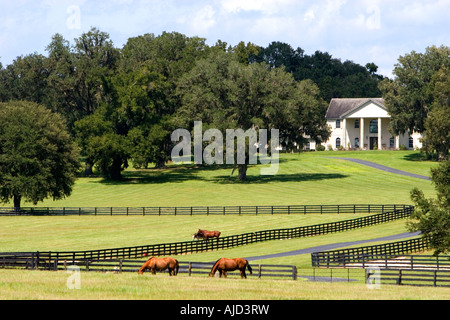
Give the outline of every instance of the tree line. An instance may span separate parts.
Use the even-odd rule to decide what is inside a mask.
[[[242,42],[233,46],[219,40],[212,46],[207,45],[204,38],[186,36],[176,32],[164,32],[160,35],[148,34],[130,38],[122,48],[115,47],[108,34],[93,27],[71,43],[59,34],[55,34],[46,48],[47,56],[36,53],[20,56],[6,67],[0,66],[0,102],[25,101],[41,106],[59,115],[64,120],[70,139],[74,140],[82,156],[86,175],[91,175],[94,167],[107,179],[121,180],[123,170],[132,164],[135,168],[164,167],[169,161],[174,143],[170,135],[175,129],[182,128],[192,131],[195,121],[202,121],[204,130],[215,128],[225,132],[226,128],[240,129],[279,129],[281,144],[288,150],[301,149],[308,139],[313,139],[319,144],[329,139],[330,132],[324,117],[330,99],[338,97],[384,97],[391,117],[391,131],[399,133],[411,130],[426,132],[424,143],[426,150],[435,151],[442,157],[448,155],[449,115],[449,47],[430,47],[425,54],[412,53],[399,58],[399,63],[394,70],[394,81],[377,74],[377,67],[373,62],[362,66],[350,61],[341,61],[320,50],[309,56],[300,48],[294,49],[287,43],[273,42],[264,48],[251,43]],[[238,179],[245,179],[247,167],[246,163],[238,165]],[[10,127],[27,131],[15,124]],[[24,108],[24,112],[32,112],[33,108]],[[5,107],[4,116],[10,111]]]
[[[86,175],[91,173],[95,165],[101,174],[110,179],[120,179],[122,171],[131,163],[136,167],[146,168],[151,162],[162,168],[169,160],[172,143],[170,133],[177,128],[192,130],[194,120],[202,121],[212,128],[281,128],[281,142],[289,149],[303,145],[306,135],[320,143],[327,140],[329,133],[324,117],[329,99],[333,97],[375,97],[381,95],[377,86],[382,78],[375,74],[377,67],[372,63],[364,67],[349,61],[342,62],[327,53],[318,51],[308,57],[301,48],[294,50],[289,44],[274,42],[265,48],[242,42],[234,47],[220,40],[213,46],[208,46],[204,38],[186,36],[177,32],[145,35],[129,38],[123,48],[116,48],[107,33],[94,28],[83,34],[72,44],[59,34],[55,34],[46,48],[47,56],[36,53],[20,56],[4,69],[0,64],[0,101],[22,100],[34,102],[62,115],[66,121],[69,132],[79,145],[86,164]]]

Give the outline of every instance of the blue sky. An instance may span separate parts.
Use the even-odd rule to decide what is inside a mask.
[[[413,51],[422,52],[429,46],[450,45],[450,0],[432,0],[428,1],[406,0],[294,0],[166,0],[162,1],[150,0],[39,0],[0,0],[0,61],[4,67],[9,64],[18,56],[35,52],[46,54],[45,47],[50,43],[52,35],[58,32],[71,42],[93,26],[109,34],[116,47],[122,47],[128,38],[148,33],[160,34],[164,31],[176,31],[189,36],[198,36],[206,38],[208,44],[212,45],[219,39],[235,46],[241,41],[250,42],[265,47],[273,41],[289,43],[294,49],[300,47],[309,55],[318,50],[325,51],[342,60],[350,60],[363,65],[371,61],[379,66],[379,73],[390,76],[399,56]]]

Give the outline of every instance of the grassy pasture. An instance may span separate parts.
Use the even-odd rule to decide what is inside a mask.
[[[436,163],[423,161],[419,152],[403,151],[393,152],[373,151],[369,152],[325,152],[281,155],[279,174],[272,177],[259,176],[259,167],[249,168],[249,181],[241,183],[230,177],[231,168],[196,168],[192,166],[172,167],[162,170],[139,170],[129,169],[124,173],[125,181],[112,182],[96,177],[78,179],[71,197],[58,201],[48,200],[38,206],[63,207],[107,207],[233,205],[342,204],[410,204],[409,193],[414,186],[422,189],[427,196],[434,196],[434,188],[430,181],[396,175],[330,157],[354,157],[379,163],[384,165],[422,175],[429,175],[429,171]],[[395,300],[408,299],[447,299],[450,293],[450,289],[383,286],[382,290],[371,290],[361,283],[311,283],[300,279],[295,282],[288,280],[277,281],[265,280],[214,279],[180,276],[175,279],[164,275],[140,277],[134,274],[82,273],[82,290],[69,290],[66,285],[68,273],[0,269],[0,299],[193,299],[197,300],[216,299],[322,299],[364,300],[371,299]],[[251,231],[302,226],[356,218],[362,215],[344,214],[325,214],[321,215],[227,216],[112,216],[80,217],[76,216],[54,217],[1,217],[0,251],[46,251],[85,250],[131,246],[191,240],[191,235],[199,228],[221,230],[224,236]],[[273,241],[225,250],[194,254],[176,257],[181,261],[214,261],[221,257],[250,257],[302,249],[328,244],[371,239],[406,232],[405,219],[362,229],[315,237]],[[311,268],[310,255],[304,254],[275,259],[264,259],[252,263],[275,264],[293,264],[302,269]],[[189,290],[194,286],[203,290]]]
[[[438,165],[433,162],[422,161],[421,153],[412,151],[384,151],[332,152],[328,151],[296,154],[281,154],[278,174],[274,176],[260,176],[260,166],[251,166],[248,171],[248,181],[240,182],[236,180],[236,173],[231,177],[232,170],[230,166],[219,167],[213,166],[198,168],[194,166],[170,166],[166,169],[151,169],[141,170],[129,169],[124,172],[124,181],[118,182],[107,181],[98,177],[85,178],[81,177],[77,180],[71,196],[63,200],[55,201],[48,199],[38,206],[63,207],[95,207],[187,206],[242,205],[346,204],[368,204],[411,203],[409,195],[412,188],[417,187],[423,190],[426,195],[430,196],[434,194],[434,189],[430,181],[388,173],[357,164],[329,157],[353,157],[371,161],[417,174],[430,175],[430,168]]]
[[[247,216],[140,216],[101,216],[19,217],[0,217],[3,229],[0,235],[0,251],[71,251],[113,248],[174,242],[192,241],[192,234],[199,229],[220,230],[224,236],[277,228],[290,228],[351,219],[363,216],[356,214],[312,214],[310,215],[269,215]],[[405,233],[404,222],[397,222],[392,224],[396,228],[386,228],[386,224],[380,228],[377,234],[389,235],[389,232]],[[374,234],[367,234],[367,228],[355,231],[372,236],[378,237]]]
[[[81,289],[69,289],[66,284],[69,274],[63,271],[55,272],[11,270],[0,270],[0,298],[5,299],[15,299],[28,300],[35,299],[58,300],[115,300],[119,299],[128,300],[222,300],[275,300],[279,299],[306,300],[439,300],[449,299],[450,288],[383,286],[377,290],[371,289],[360,283],[332,283],[284,280],[228,279],[201,277],[189,277],[181,274],[176,277],[169,277],[165,274],[158,274],[154,277],[147,274],[140,276],[134,273],[127,273],[117,274],[109,273],[85,272],[81,273]]]

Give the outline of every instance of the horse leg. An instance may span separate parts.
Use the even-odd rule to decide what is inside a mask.
[[[245,268],[244,270],[240,270],[241,275],[241,279],[244,278],[246,279],[247,277],[245,272]]]

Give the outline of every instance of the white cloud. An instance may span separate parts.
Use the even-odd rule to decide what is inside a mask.
[[[37,51],[44,54],[53,34],[60,33],[71,42],[92,26],[109,33],[115,45],[121,47],[129,38],[148,33],[160,34],[164,31],[175,31],[191,36],[197,35],[206,38],[208,43],[212,44],[219,39],[233,45],[243,41],[265,46],[274,41],[286,42],[295,48],[301,47],[310,55],[316,50],[327,51],[335,57],[345,60],[349,59],[361,64],[374,61],[383,70],[392,69],[399,56],[414,50],[423,51],[427,46],[446,44],[450,42],[448,11],[450,7],[450,0],[301,0],[141,0],[42,0],[38,1],[24,0],[0,1],[0,55],[3,66],[9,64],[16,56]],[[72,5],[80,7],[80,29],[69,29],[67,23],[70,16],[66,11]]]
[[[274,14],[278,12],[282,8],[295,2],[296,1],[290,0],[220,0],[220,4],[224,11],[228,13],[237,13],[241,11],[257,11],[261,12],[265,14]]]
[[[215,10],[209,5],[204,7],[193,13],[187,17],[187,21],[185,21],[191,31],[196,34],[202,34],[207,33],[209,29],[213,27],[216,23],[215,16]]]

